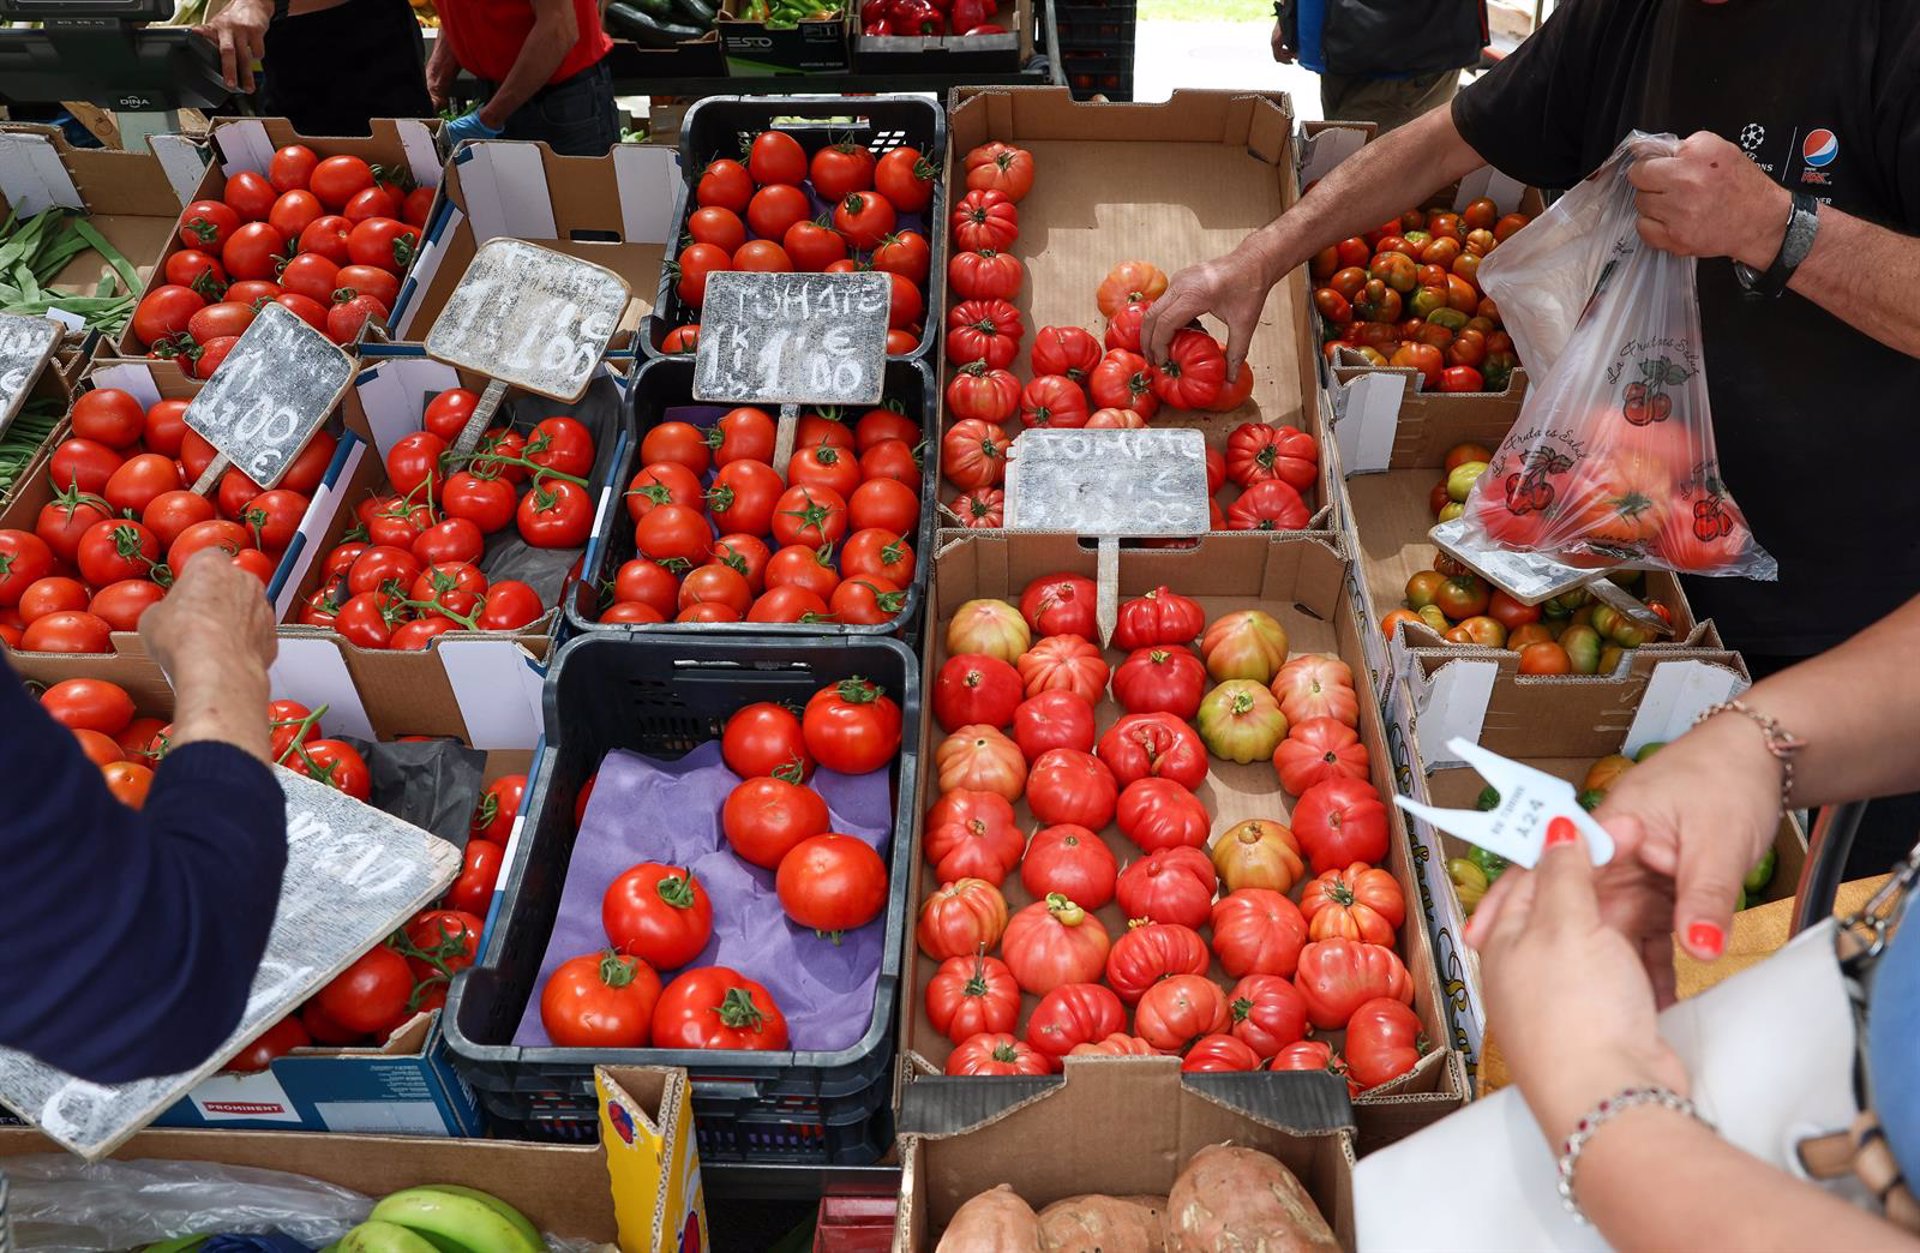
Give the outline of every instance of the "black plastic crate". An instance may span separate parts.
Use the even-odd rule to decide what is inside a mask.
[[[1088,8],[1059,10],[1057,14],[1059,45],[1064,56],[1086,50],[1108,50],[1133,52],[1137,25],[1132,8],[1123,9]]]
[[[878,1081],[868,1094],[870,1102],[835,1101],[829,1122],[816,1111],[797,1108],[737,1113],[709,1106],[696,1095],[695,1138],[702,1161],[707,1164],[744,1163],[786,1163],[810,1165],[868,1165],[880,1160],[892,1146],[895,1116],[891,1104],[891,1077]],[[483,1094],[494,1134],[508,1138],[586,1145],[597,1142],[602,1131],[596,1114],[538,1099],[524,1100],[511,1095]]]
[[[1118,49],[1076,52],[1063,51],[1061,56],[1062,70],[1069,88],[1076,99],[1084,99],[1097,94],[1112,99],[1131,100],[1134,78],[1134,60],[1132,48],[1128,47],[1123,51]]]
[[[946,122],[943,110],[932,100],[906,94],[857,97],[711,97],[695,103],[684,117],[680,138],[682,180],[675,192],[673,241],[669,245],[668,261],[678,255],[699,174],[711,161],[724,157],[742,161],[754,135],[771,128],[793,135],[808,156],[832,144],[853,139],[878,156],[901,146],[912,146],[937,169],[944,169]],[[945,298],[947,189],[938,182],[921,230],[930,245],[931,265],[925,295],[927,317],[918,348],[895,359],[924,358],[938,341]],[[648,353],[661,356],[661,342],[675,326],[696,320],[678,295],[676,278],[665,265],[648,333]]]
[[[546,738],[533,769],[502,897],[478,964],[456,977],[443,1018],[455,1068],[496,1119],[552,1139],[566,1138],[595,1120],[594,1065],[683,1066],[689,1073],[696,1120],[743,1148],[740,1160],[859,1164],[872,1161],[889,1141],[895,1022],[916,852],[913,839],[919,770],[918,741],[910,734],[892,771],[894,824],[889,855],[889,894],[872,1018],[858,1043],[837,1053],[642,1049],[600,1050],[513,1045],[511,1039],[531,996],[555,920],[576,833],[572,809],[580,789],[608,751],[619,747],[670,760],[720,736],[726,717],[753,701],[803,702],[823,685],[858,675],[883,685],[901,707],[905,727],[918,726],[921,704],[918,662],[906,645],[887,638],[733,639],[725,641],[596,633],[568,641],[555,655],[544,692]]]
[[[931,569],[935,527],[935,501],[939,483],[936,457],[922,457],[921,516],[914,534],[908,537],[916,556],[916,568],[901,612],[888,622],[875,625],[731,623],[600,624],[596,619],[601,608],[600,591],[624,562],[635,556],[633,525],[618,493],[596,528],[564,612],[570,631],[606,634],[640,634],[705,638],[735,637],[903,636],[916,642]],[[644,435],[663,420],[684,420],[706,428],[736,404],[695,402],[691,393],[695,364],[689,356],[675,356],[646,361],[627,390],[636,432],[613,476],[619,491],[641,470],[640,449]],[[938,438],[936,397],[932,375],[925,361],[894,358],[887,361],[882,404],[893,403],[921,427],[923,444]]]

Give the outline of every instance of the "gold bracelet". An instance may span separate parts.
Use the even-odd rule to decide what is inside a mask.
[[[1795,755],[1806,746],[1806,741],[1787,732],[1775,718],[1752,708],[1738,698],[1711,705],[1701,712],[1694,721],[1695,727],[1719,714],[1728,712],[1740,714],[1756,724],[1762,732],[1766,750],[1782,767],[1781,808],[1783,813],[1793,808],[1792,797]]]

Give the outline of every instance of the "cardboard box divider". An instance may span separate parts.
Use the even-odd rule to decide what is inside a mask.
[[[556,155],[542,142],[485,141],[464,145],[449,162],[417,259],[404,281],[386,327],[387,337],[395,341],[422,342],[481,243],[501,235],[521,239],[610,268],[628,281],[633,294],[612,346],[622,350],[648,337],[661,264],[672,250],[674,189],[680,178],[672,148],[621,143],[609,155],[591,158]]]
[[[964,156],[970,149],[996,139],[1032,150],[1037,170],[1033,189],[1020,204],[1020,237],[1010,249],[1026,268],[1026,281],[1015,300],[1028,330],[1013,372],[1028,381],[1032,333],[1047,325],[1083,326],[1100,339],[1106,326],[1095,302],[1096,288],[1112,268],[1126,260],[1148,260],[1167,273],[1221,255],[1297,200],[1291,109],[1283,93],[1176,91],[1166,104],[1075,103],[1065,87],[955,88],[949,120],[948,186],[964,190]],[[1296,270],[1275,287],[1252,338],[1247,366],[1256,373],[1250,401],[1228,414],[1155,415],[1152,425],[1199,428],[1211,449],[1223,451],[1231,429],[1246,421],[1299,427],[1321,444],[1315,525],[1324,528],[1336,481],[1322,408],[1305,270]],[[942,478],[941,505],[950,505],[957,490]],[[1229,503],[1237,490],[1230,485],[1217,499]],[[1007,424],[1010,436],[1021,429],[1017,419]],[[1124,182],[1115,182],[1115,170],[1129,171]],[[952,425],[943,407],[941,429]]]
[[[1289,632],[1291,655],[1332,652],[1358,671],[1364,663],[1357,638],[1364,631],[1343,591],[1348,574],[1331,536],[1294,532],[1283,536],[1214,534],[1187,550],[1122,549],[1119,594],[1126,599],[1165,584],[1199,601],[1210,621],[1227,612],[1258,607],[1274,615]],[[957,605],[982,596],[1016,602],[1029,580],[1062,570],[1094,577],[1095,552],[1070,535],[981,533],[949,543],[937,557],[922,672],[933,677],[946,659],[945,628]],[[1467,1090],[1457,1055],[1442,1047],[1421,1060],[1412,1073],[1356,1100],[1362,1150],[1393,1141],[1445,1115],[1461,1103]],[[1388,802],[1389,852],[1385,863],[1399,883],[1409,908],[1396,945],[1414,982],[1414,1006],[1433,1041],[1449,1038],[1430,948],[1418,907],[1418,879],[1399,812]],[[1293,808],[1268,762],[1240,765],[1209,758],[1209,778],[1198,794],[1212,812],[1214,836],[1245,818],[1287,819]],[[919,998],[939,965],[912,946],[900,1029],[906,1079],[950,1086],[975,1080],[939,1077],[953,1045],[926,1020]],[[1386,803],[1395,787],[1378,706],[1362,699],[1359,728],[1372,758],[1372,781]],[[1101,834],[1123,865],[1144,855],[1111,825]],[[1016,869],[1000,887],[1012,912],[1032,902]],[[923,857],[916,864],[915,909],[939,883]],[[1123,933],[1127,922],[1116,902],[1096,911],[1110,937]],[[1096,727],[1102,733],[1124,712],[1109,695],[1096,709]],[[939,796],[936,773],[928,770],[921,781],[920,812],[924,815]],[[943,733],[929,716],[920,752],[929,762]],[[1015,805],[1021,830],[1036,827],[1023,799]],[[1038,999],[1025,995],[1019,1029]],[[1234,983],[1216,968],[1212,976],[1227,989]],[[1116,666],[1125,654],[1108,649],[1108,660]]]
[[[1594,762],[1615,752],[1631,755],[1650,743],[1662,743],[1684,733],[1702,708],[1744,690],[1750,680],[1738,653],[1716,648],[1635,650],[1617,679],[1519,675],[1515,653],[1444,648],[1409,650],[1401,680],[1394,684],[1387,703],[1388,734],[1402,794],[1443,808],[1472,809],[1486,781],[1444,749],[1445,742],[1455,735],[1579,785]],[[1468,854],[1470,843],[1403,814],[1421,871],[1420,904],[1432,931],[1433,949],[1453,1028],[1450,1039],[1472,1062],[1479,1054],[1485,1024],[1477,956],[1463,944],[1467,915],[1447,873],[1446,861]],[[1759,902],[1792,897],[1806,856],[1806,837],[1792,815],[1785,815],[1775,836],[1775,872]]]
[[[436,123],[410,119],[373,119],[369,137],[309,137],[299,134],[285,118],[215,118],[208,135],[212,158],[193,194],[179,199],[164,169],[156,162],[157,177],[168,189],[163,196],[150,189],[139,202],[150,214],[158,207],[167,217],[166,229],[157,236],[158,251],[141,257],[129,256],[137,265],[161,272],[167,258],[182,247],[175,233],[180,205],[198,199],[221,199],[227,176],[238,171],[266,172],[274,151],[287,144],[304,143],[323,158],[336,155],[357,155],[373,165],[406,172],[421,186],[439,186],[442,164],[435,141]],[[102,345],[101,356],[135,360],[146,357],[146,348],[138,342],[130,325],[120,336]]]
[[[1408,395],[1397,413],[1373,415],[1359,424],[1351,410],[1335,419],[1337,503],[1355,567],[1357,608],[1370,627],[1364,642],[1376,692],[1384,700],[1407,648],[1454,648],[1424,624],[1403,624],[1390,643],[1378,625],[1388,612],[1403,605],[1405,584],[1415,573],[1432,568],[1436,549],[1427,532],[1436,524],[1427,499],[1434,485],[1444,479],[1443,461],[1450,448],[1469,441],[1495,449],[1519,415],[1525,384],[1516,383],[1513,394]],[[1675,648],[1719,648],[1720,640],[1711,623],[1696,623],[1678,578],[1668,571],[1647,571],[1638,596],[1663,602],[1674,614],[1672,637],[1642,646],[1656,654]],[[1347,457],[1355,449],[1357,465]]]
[[[981,1097],[992,1113],[969,1101],[954,1101],[954,1125],[901,1136],[902,1169],[893,1253],[929,1253],[962,1203],[1005,1182],[1036,1210],[1075,1195],[1166,1195],[1193,1154],[1210,1145],[1228,1143],[1272,1154],[1298,1178],[1345,1250],[1354,1248],[1352,1181],[1353,1141],[1340,1105],[1340,1084],[1328,1075],[1293,1075],[1302,1085],[1272,1083],[1270,1075],[1181,1075],[1175,1058],[1070,1058],[1063,1080],[1043,1084],[1017,1079],[974,1079],[954,1097]]]

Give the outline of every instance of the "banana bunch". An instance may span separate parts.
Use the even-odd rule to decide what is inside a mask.
[[[415,1187],[391,1194],[375,1206],[368,1221],[352,1229],[342,1240],[321,1253],[547,1253],[548,1246],[535,1226],[516,1209],[484,1191],[448,1184]]]

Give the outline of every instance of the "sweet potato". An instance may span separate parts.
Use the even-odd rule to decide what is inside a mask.
[[[937,1246],[936,1253],[1038,1253],[1041,1247],[1039,1223],[1034,1211],[1006,1183],[970,1198],[956,1213]]]
[[[1337,1253],[1339,1243],[1300,1182],[1274,1157],[1249,1149],[1216,1144],[1196,1152],[1178,1178],[1168,1198],[1167,1252],[1175,1253]]]
[[[1101,1195],[1085,1195],[1064,1199],[1046,1207],[1039,1215],[1041,1248],[1048,1253],[1161,1253],[1164,1248],[1164,1214],[1168,1199],[1157,1196],[1112,1197]]]

